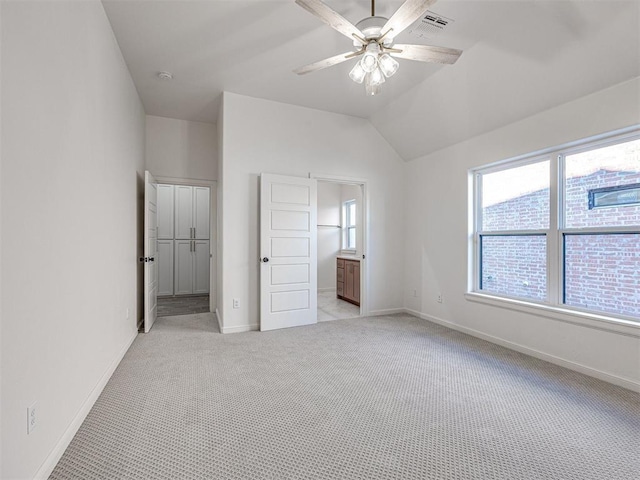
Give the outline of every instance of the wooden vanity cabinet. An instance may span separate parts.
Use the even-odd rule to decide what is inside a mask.
[[[360,261],[341,258],[337,258],[337,297],[360,307]]]

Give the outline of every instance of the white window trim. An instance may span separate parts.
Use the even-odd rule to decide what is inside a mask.
[[[351,199],[343,202],[342,207],[342,240],[341,251],[342,253],[355,254],[357,250],[357,246],[352,247],[345,247],[348,243],[349,228],[354,228],[356,232],[356,244],[357,242],[357,224],[352,227],[348,225],[350,219],[350,215],[348,213],[348,209],[349,205],[353,204],[357,206],[355,199]],[[356,213],[356,219],[357,217],[357,211]]]
[[[564,157],[570,155],[627,141],[640,138],[640,124],[628,128],[512,158],[469,170],[469,183],[470,195],[469,210],[468,287],[465,296],[467,300],[545,317],[564,322],[571,323],[634,337],[640,337],[640,321],[636,318],[622,315],[612,316],[605,312],[583,309],[562,304],[562,293],[563,264],[561,260],[563,235],[569,233],[640,233],[640,226],[611,227],[564,228],[563,200],[560,196],[564,190],[560,185],[564,178]],[[480,291],[480,228],[482,219],[480,201],[482,193],[479,180],[481,174],[485,174],[539,162],[543,160],[550,160],[550,230],[526,230],[519,233],[536,234],[547,234],[547,301],[511,297]],[[497,235],[501,233],[516,234],[520,231],[510,230],[501,232],[493,231],[484,234]]]

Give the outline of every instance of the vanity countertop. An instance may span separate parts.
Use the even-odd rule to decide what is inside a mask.
[[[359,261],[361,260],[360,256],[355,255],[343,254],[339,254],[336,258],[348,260],[352,260]]]

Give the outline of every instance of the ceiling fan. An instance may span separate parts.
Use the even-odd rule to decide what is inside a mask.
[[[352,80],[359,84],[365,83],[366,94],[373,95],[379,93],[382,84],[398,70],[399,64],[393,57],[409,60],[447,64],[455,63],[463,51],[451,48],[421,45],[394,44],[394,38],[423,15],[436,0],[406,0],[389,19],[375,15],[375,0],[371,0],[371,16],[365,18],[354,25],[320,0],[296,0],[296,3],[342,34],[353,40],[354,50],[306,65],[295,69],[294,73],[302,75],[342,63],[352,58],[363,56],[348,74]]]

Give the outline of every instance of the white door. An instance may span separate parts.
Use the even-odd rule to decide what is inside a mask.
[[[170,296],[174,294],[173,284],[174,282],[174,261],[173,254],[174,240],[158,240],[158,255],[157,259],[158,265],[158,296]]]
[[[260,223],[261,233],[260,258],[261,306],[260,327],[262,331],[317,323],[317,183],[315,179],[309,179],[267,174],[261,174],[261,209]]]
[[[149,171],[145,171],[145,218],[144,241],[144,260],[145,264],[144,271],[144,332],[148,333],[156,319],[157,313],[157,302],[158,272],[156,259],[157,257],[157,183]]]
[[[194,234],[192,238],[202,240],[209,239],[209,235],[210,227],[209,223],[210,219],[210,191],[208,187],[193,187],[193,218]]]
[[[174,269],[175,273],[174,290],[174,295],[193,294],[193,263],[194,240],[175,240],[174,253]]]
[[[194,283],[193,294],[209,294],[209,288],[210,284],[209,280],[210,274],[210,244],[209,240],[193,240],[194,248],[193,254],[194,264]]]
[[[158,215],[158,240],[173,240],[174,236],[174,186],[172,185],[158,184],[158,191],[157,205]]]
[[[194,238],[193,233],[193,187],[189,186],[176,185],[174,188],[175,214],[175,239],[190,239]]]

